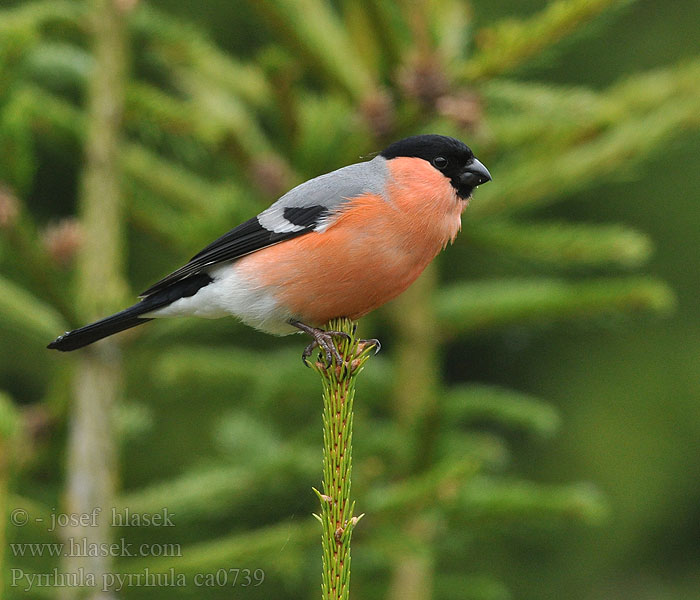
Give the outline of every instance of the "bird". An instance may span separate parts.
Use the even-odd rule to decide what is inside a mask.
[[[491,180],[491,175],[466,144],[456,138],[435,134],[422,134],[398,140],[368,159],[313,178],[291,189],[261,213],[227,232],[194,255],[188,262],[145,290],[137,303],[117,313],[57,337],[47,348],[70,352],[114,334],[158,318],[193,316],[208,318],[234,316],[246,324],[267,333],[281,335],[302,331],[313,337],[301,356],[305,363],[316,346],[324,352],[327,363],[341,360],[332,339],[343,334],[321,328],[333,318],[344,317],[356,320],[398,296],[411,285],[441,250],[454,240],[461,227],[461,217],[476,187]],[[377,340],[368,340],[379,348]]]

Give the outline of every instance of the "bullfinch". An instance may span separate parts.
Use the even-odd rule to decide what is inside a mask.
[[[323,349],[330,365],[332,356],[340,360],[331,338],[338,333],[319,328],[337,316],[357,319],[401,294],[460,230],[462,214],[475,187],[492,179],[488,170],[462,141],[441,135],[419,135],[396,141],[370,160],[344,167],[300,184],[255,217],[235,227],[197,253],[191,260],[144,291],[136,304],[106,318],[59,336],[48,348],[69,352],[155,318],[191,316],[216,318],[233,315],[254,328],[280,336],[300,330],[312,335],[313,341],[303,354],[304,362],[316,345]]]

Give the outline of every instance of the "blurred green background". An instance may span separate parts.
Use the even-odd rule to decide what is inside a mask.
[[[133,2],[2,2],[0,16],[0,428],[0,510],[26,509],[31,517],[83,511],[95,500],[141,514],[169,508],[176,527],[106,528],[107,539],[182,544],[180,557],[113,557],[98,564],[67,558],[20,556],[14,544],[56,542],[96,531],[48,532],[40,522],[19,527],[9,519],[0,532],[5,592],[9,598],[78,597],[93,591],[13,583],[13,574],[96,568],[118,573],[183,572],[187,587],[126,585],[117,597],[315,598],[321,576],[313,491],[320,478],[321,429],[318,380],[299,363],[303,339],[267,337],[229,320],[157,322],[121,336],[93,359],[43,350],[54,334],[117,308],[198,250],[302,180],[355,161],[405,135],[426,132],[454,135],[468,143],[493,174],[493,182],[476,191],[457,241],[404,297],[360,322],[362,335],[382,338],[383,350],[361,374],[356,401],[354,493],[363,519],[353,538],[353,598],[700,599],[700,322],[697,248],[700,242],[700,58],[697,45],[700,5],[696,2],[395,1]],[[103,98],[123,99],[123,118],[110,122],[119,133],[112,163],[91,162],[86,140],[107,123],[94,116],[101,72],[112,69]],[[194,575],[231,568],[262,569],[266,578],[260,586],[194,586]],[[99,240],[105,230],[118,232],[113,252],[100,256],[110,275],[98,286],[88,285],[87,239]],[[114,404],[86,416],[78,387],[97,373],[97,393]],[[111,200],[84,185],[95,172],[118,182]],[[80,447],[75,439],[98,439],[99,447]],[[108,459],[91,467],[90,454]],[[92,495],[104,480],[107,495]]]

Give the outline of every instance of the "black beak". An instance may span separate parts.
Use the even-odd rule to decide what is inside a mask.
[[[492,180],[492,178],[487,168],[478,160],[475,157],[464,169],[459,176],[460,187],[468,187],[473,188]]]

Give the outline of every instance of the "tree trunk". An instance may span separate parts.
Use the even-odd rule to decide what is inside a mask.
[[[432,306],[432,297],[436,282],[436,271],[434,266],[430,266],[413,285],[397,301],[393,311],[397,343],[397,370],[394,407],[396,419],[406,438],[410,440],[410,453],[406,455],[404,464],[397,465],[399,472],[406,478],[428,467],[432,462],[437,423],[436,398],[439,369],[437,353],[440,336]],[[433,561],[433,528],[430,518],[418,513],[408,515],[401,527],[404,538],[403,550],[395,558],[388,595],[388,600],[429,600],[433,595],[434,566]]]
[[[88,126],[80,203],[83,242],[78,259],[77,295],[80,315],[88,321],[104,316],[118,308],[125,298],[125,285],[122,274],[123,258],[123,226],[119,163],[120,137],[126,76],[126,35],[124,5],[117,0],[93,0],[91,19],[95,64],[90,80],[88,102]],[[94,525],[68,528],[63,532],[66,543],[103,544],[112,542],[111,509],[114,505],[117,475],[117,442],[113,420],[115,407],[121,394],[122,367],[117,342],[109,339],[81,351],[78,357],[74,381],[74,395],[68,441],[66,507],[67,513],[97,515]],[[82,567],[85,573],[94,575],[96,586],[92,588],[64,588],[68,598],[108,598],[110,594],[101,591],[103,576],[112,570],[112,557],[99,556],[81,557],[74,556],[66,559],[66,572],[75,572]]]

